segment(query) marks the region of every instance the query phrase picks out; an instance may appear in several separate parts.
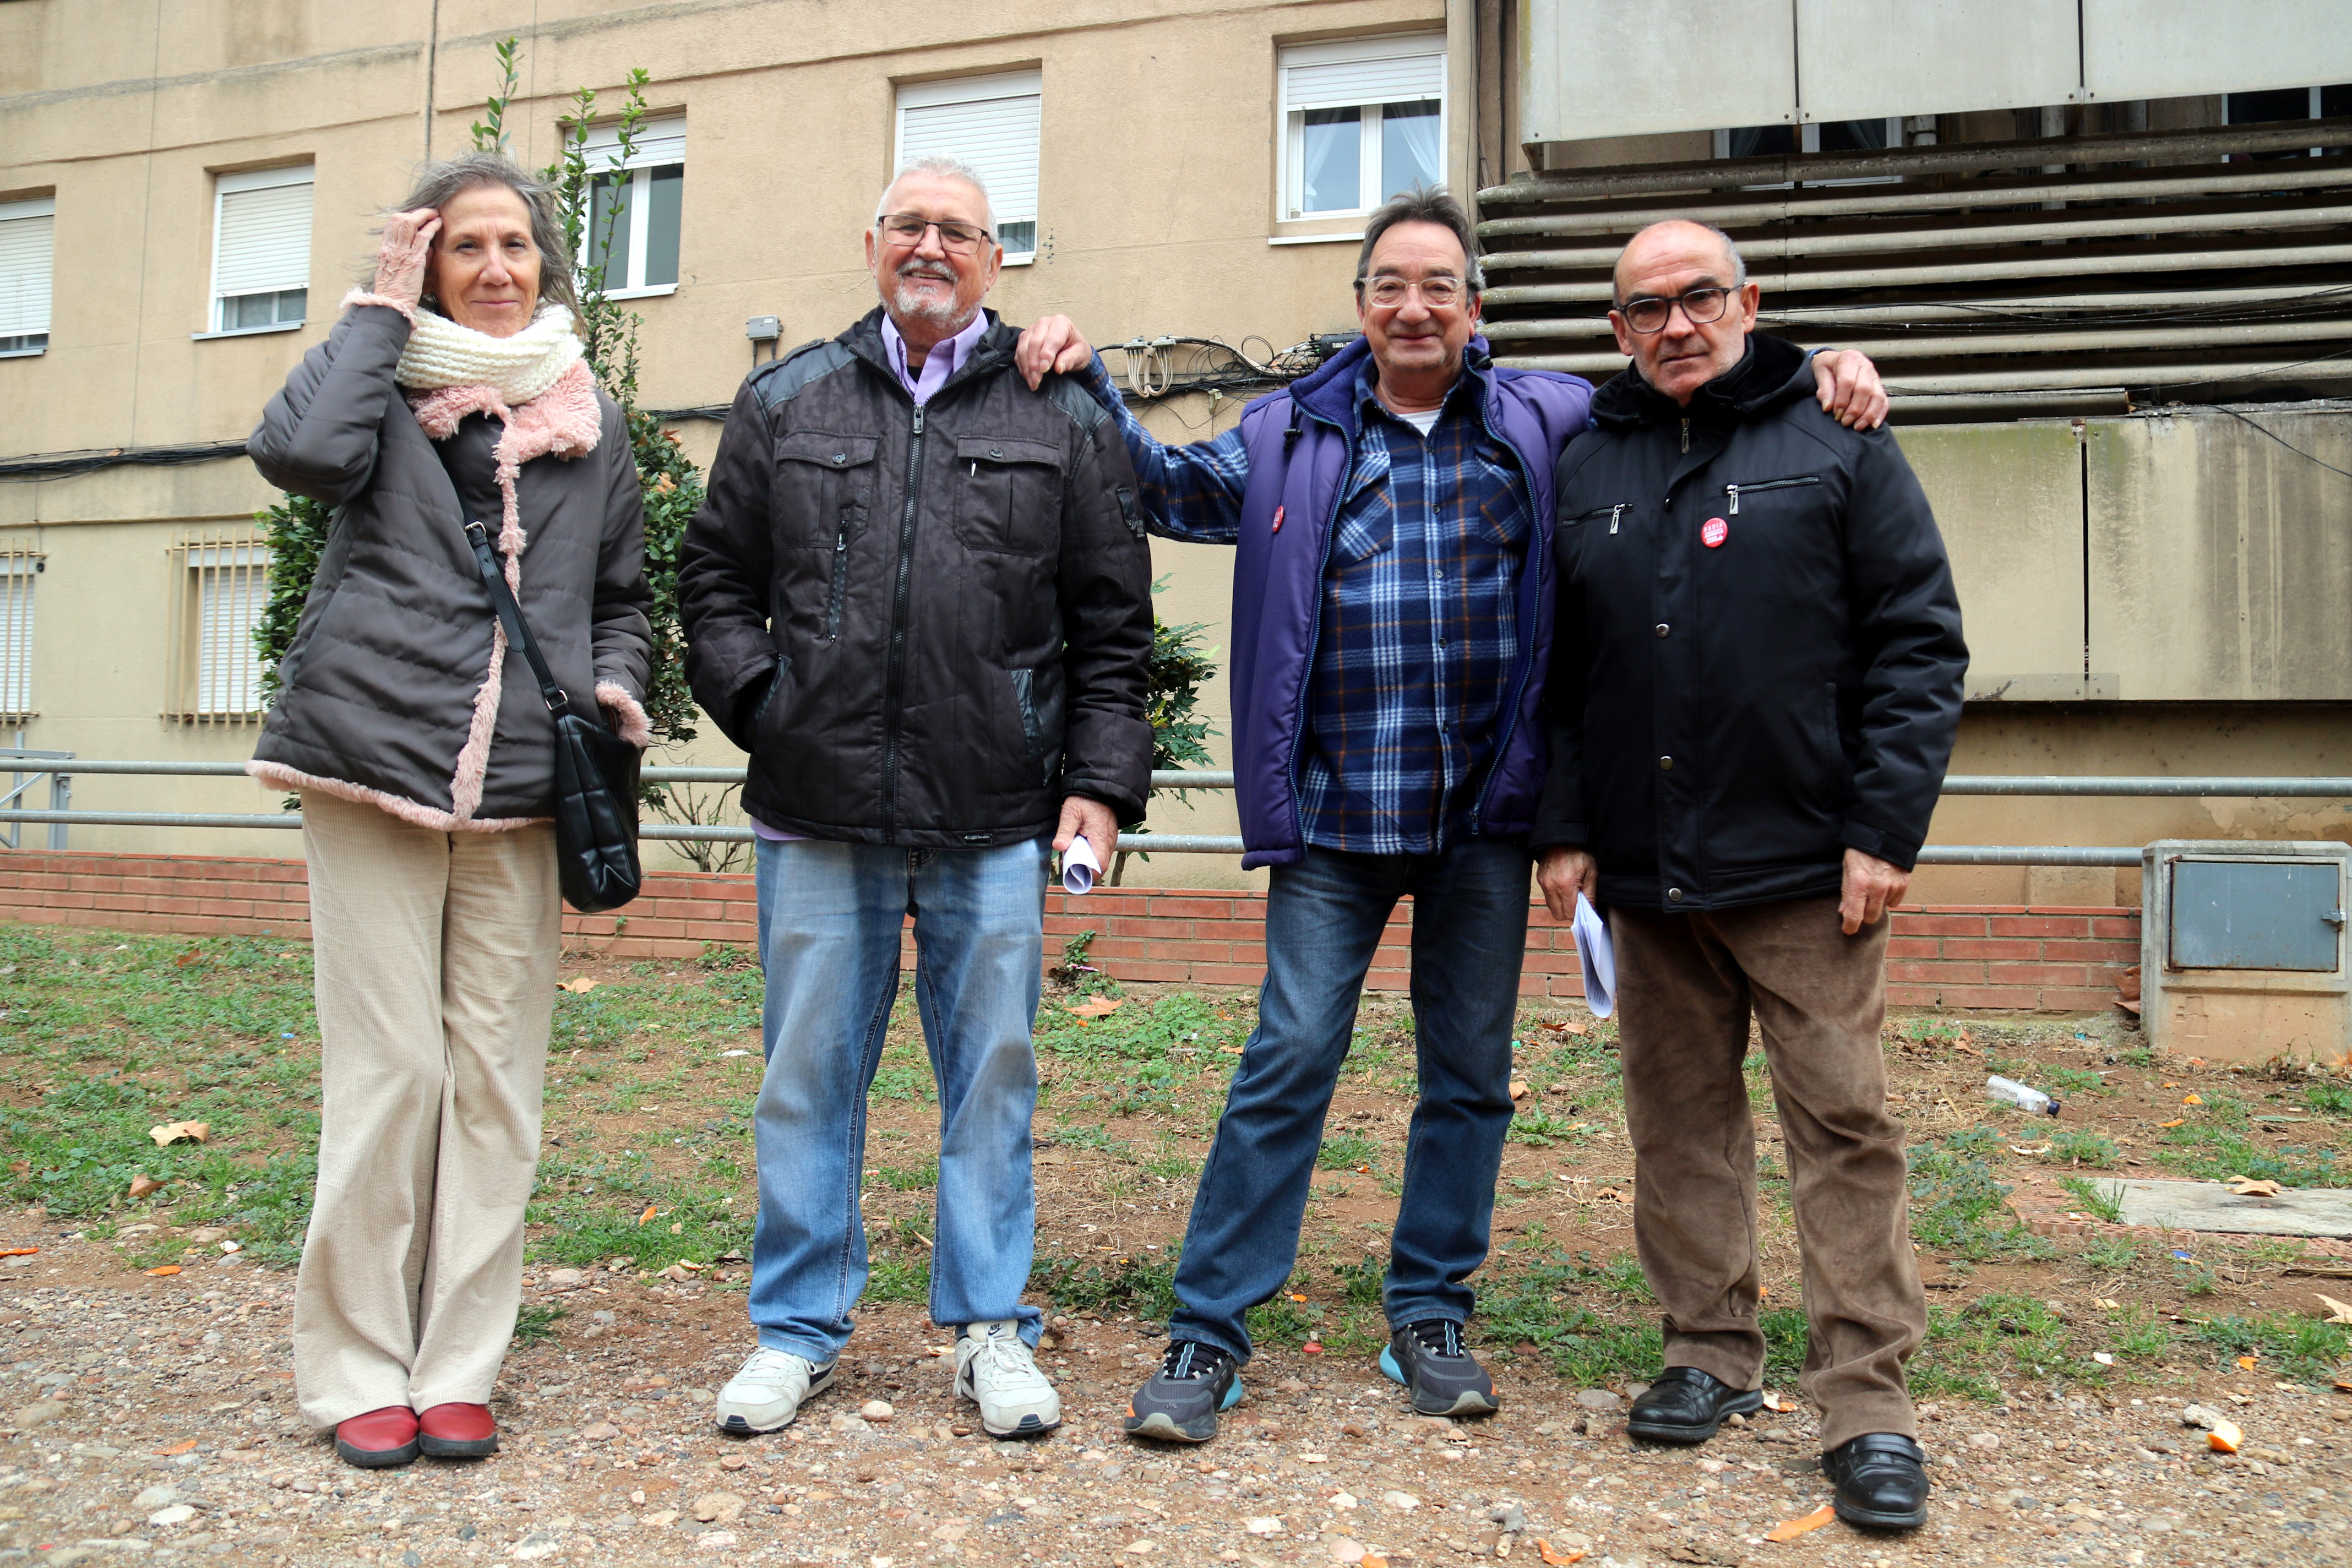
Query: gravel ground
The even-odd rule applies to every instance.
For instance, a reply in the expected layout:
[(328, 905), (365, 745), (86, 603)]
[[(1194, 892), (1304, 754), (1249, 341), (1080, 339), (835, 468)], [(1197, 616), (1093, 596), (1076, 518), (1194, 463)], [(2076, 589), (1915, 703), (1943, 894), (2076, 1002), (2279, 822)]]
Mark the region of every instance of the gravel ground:
[[(897, 1568), (920, 1563), (1370, 1563), (1482, 1556), (1596, 1564), (1893, 1564), (1915, 1561), (2122, 1565), (2352, 1563), (2352, 1393), (2276, 1384), (2258, 1373), (2116, 1384), (2109, 1394), (2011, 1385), (2004, 1404), (1927, 1405), (1924, 1428), (1937, 1489), (1928, 1527), (1910, 1537), (1872, 1536), (1835, 1523), (1778, 1544), (1763, 1533), (1826, 1502), (1811, 1416), (1798, 1400), (1696, 1450), (1643, 1449), (1622, 1436), (1623, 1388), (1576, 1390), (1542, 1370), (1502, 1370), (1503, 1414), (1477, 1423), (1416, 1418), (1366, 1362), (1276, 1349), (1249, 1367), (1249, 1396), (1206, 1449), (1143, 1448), (1119, 1436), (1116, 1421), (1160, 1342), (1133, 1321), (1068, 1320), (1043, 1360), (1065, 1394), (1066, 1424), (1046, 1439), (1000, 1444), (976, 1433), (950, 1391), (944, 1337), (905, 1306), (865, 1311), (841, 1381), (785, 1433), (745, 1441), (720, 1436), (709, 1424), (711, 1394), (749, 1347), (740, 1289), (635, 1275), (533, 1268), (526, 1300), (566, 1309), (550, 1336), (511, 1356), (498, 1399), (507, 1451), (494, 1458), (369, 1473), (344, 1467), (293, 1411), (289, 1354), (291, 1278), (228, 1263), (152, 1278), (34, 1215), (0, 1226), (8, 1247), (36, 1247), (0, 1275), (0, 1563), (816, 1563)], [(2179, 1417), (2191, 1397), (2223, 1408), (2245, 1431), (2243, 1453), (2214, 1456)]]

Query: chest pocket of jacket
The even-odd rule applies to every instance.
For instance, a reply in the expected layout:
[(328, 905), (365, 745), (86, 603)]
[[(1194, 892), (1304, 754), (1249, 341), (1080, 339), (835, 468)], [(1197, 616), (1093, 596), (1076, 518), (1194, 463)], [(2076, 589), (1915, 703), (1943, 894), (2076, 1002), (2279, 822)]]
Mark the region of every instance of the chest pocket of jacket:
[(873, 504), (877, 470), (876, 437), (797, 430), (778, 438), (775, 447), (775, 481), (772, 495), (772, 512), (777, 548), (831, 552), (863, 531)]
[(1331, 548), (1331, 564), (1339, 569), (1359, 564), (1393, 548), (1395, 525), (1394, 507), (1386, 468), (1352, 475), (1341, 502)]
[(1056, 540), (1064, 481), (1063, 453), (1059, 447), (1040, 442), (982, 437), (962, 437), (956, 439), (953, 486), (955, 529), (967, 549), (982, 552), (1031, 556), (1042, 553)]

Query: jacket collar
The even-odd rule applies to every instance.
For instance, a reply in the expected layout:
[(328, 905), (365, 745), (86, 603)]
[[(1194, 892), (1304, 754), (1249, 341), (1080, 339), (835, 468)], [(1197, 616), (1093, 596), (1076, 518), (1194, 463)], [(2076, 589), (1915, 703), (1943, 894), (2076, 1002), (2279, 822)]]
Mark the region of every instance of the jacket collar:
[[(1358, 372), (1365, 367), (1371, 357), (1368, 341), (1360, 335), (1315, 371), (1291, 384), (1288, 390), (1293, 400), (1309, 415), (1341, 428), (1352, 439), (1358, 427), (1356, 391)], [(1463, 374), (1478, 379), (1482, 397), (1492, 392), (1492, 363), (1487, 342), (1482, 335), (1475, 335), (1464, 350)]]
[(1600, 390), (1591, 407), (1594, 422), (1615, 428), (1629, 428), (1646, 423), (1665, 423), (1690, 417), (1727, 425), (1773, 411), (1811, 389), (1813, 382), (1806, 352), (1784, 340), (1750, 333), (1743, 358), (1730, 370), (1698, 389), (1686, 408), (1652, 388), (1631, 363)]
[[(1010, 363), (1021, 332), (1004, 323), (996, 312), (984, 307), (982, 312), (989, 325), (970, 353), (940, 387), (942, 392), (977, 375), (992, 373)], [(890, 361), (880, 330), (885, 312), (879, 303), (841, 334), (837, 341), (856, 356), (886, 376), (892, 388), (905, 395), (905, 388)]]

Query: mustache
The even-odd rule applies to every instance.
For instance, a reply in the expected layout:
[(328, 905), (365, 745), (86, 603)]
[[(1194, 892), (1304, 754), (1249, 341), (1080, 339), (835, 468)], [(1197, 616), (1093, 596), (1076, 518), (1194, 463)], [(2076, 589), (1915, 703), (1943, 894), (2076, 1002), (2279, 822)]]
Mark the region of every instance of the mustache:
[(918, 277), (930, 278), (946, 281), (952, 285), (958, 281), (954, 269), (945, 264), (919, 258), (914, 258), (903, 263), (896, 269), (896, 276), (901, 279)]

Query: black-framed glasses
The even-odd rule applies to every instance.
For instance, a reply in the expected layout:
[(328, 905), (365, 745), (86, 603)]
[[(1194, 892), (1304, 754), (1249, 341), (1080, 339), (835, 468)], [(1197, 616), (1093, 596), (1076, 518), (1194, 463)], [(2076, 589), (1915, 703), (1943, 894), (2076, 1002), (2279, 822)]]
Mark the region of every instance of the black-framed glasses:
[(1727, 310), (1729, 300), (1735, 289), (1719, 286), (1704, 286), (1670, 297), (1641, 296), (1626, 301), (1617, 308), (1632, 330), (1643, 334), (1655, 333), (1664, 328), (1675, 306), (1680, 305), (1686, 319), (1693, 325), (1708, 324), (1722, 319)]
[(986, 228), (957, 221), (929, 219), (914, 214), (887, 214), (877, 220), (877, 227), (891, 239), (909, 247), (919, 246), (928, 228), (938, 228), (942, 247), (952, 254), (971, 254), (992, 237)]
[(1463, 279), (1444, 274), (1414, 280), (1387, 275), (1359, 280), (1359, 287), (1370, 303), (1380, 308), (1393, 308), (1402, 305), (1410, 294), (1417, 291), (1425, 308), (1441, 310), (1459, 304), (1467, 296), (1468, 287)]

